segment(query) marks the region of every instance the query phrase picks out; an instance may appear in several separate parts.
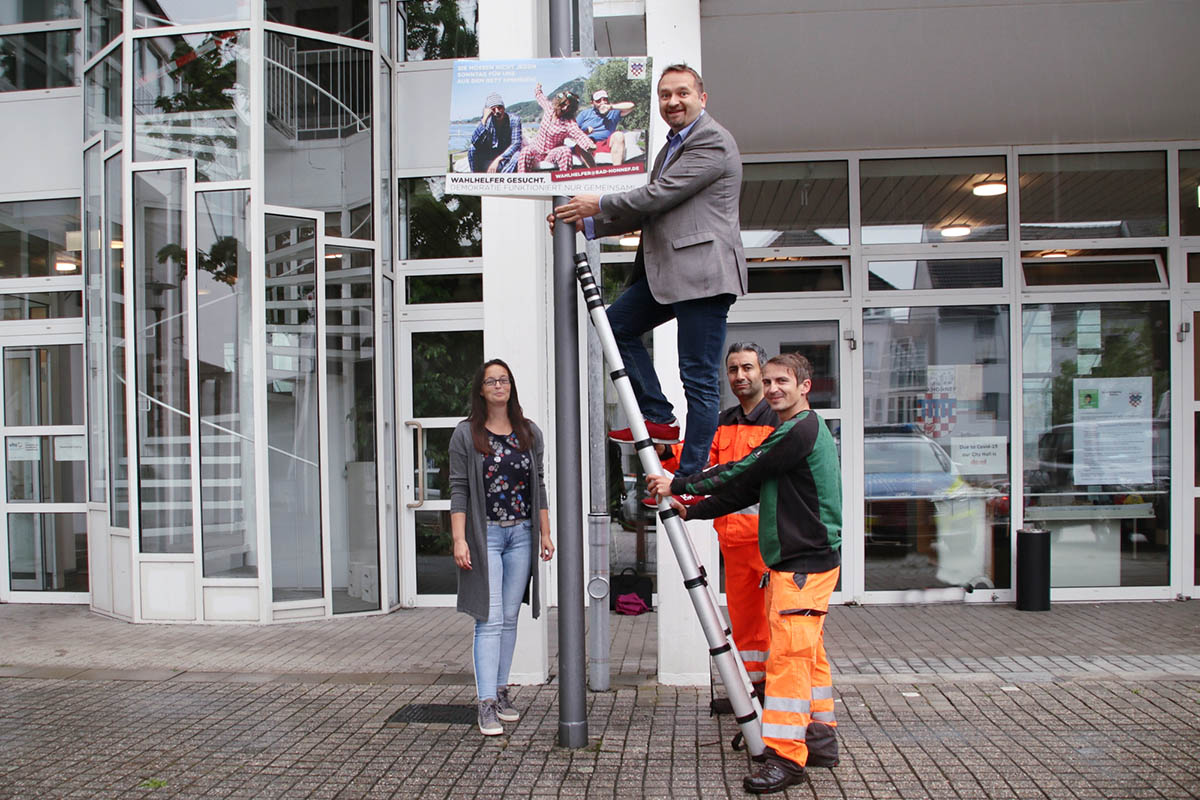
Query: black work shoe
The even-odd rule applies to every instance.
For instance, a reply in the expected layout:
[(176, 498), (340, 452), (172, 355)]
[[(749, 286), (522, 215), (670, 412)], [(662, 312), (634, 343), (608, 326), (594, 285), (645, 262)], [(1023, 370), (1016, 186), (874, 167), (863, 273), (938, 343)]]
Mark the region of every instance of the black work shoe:
[(806, 768), (822, 768), (833, 769), (839, 765), (840, 759), (836, 756), (831, 757), (825, 756), (815, 756), (810, 752), (805, 764)]
[(713, 698), (710, 702), (710, 716), (715, 715), (721, 715), (732, 714), (733, 710), (731, 700), (726, 697)]
[(803, 782), (805, 777), (805, 768), (777, 756), (772, 757), (768, 756), (760, 765), (756, 765), (754, 772), (743, 779), (743, 786), (746, 792), (753, 794), (767, 794), (780, 792), (791, 786)]

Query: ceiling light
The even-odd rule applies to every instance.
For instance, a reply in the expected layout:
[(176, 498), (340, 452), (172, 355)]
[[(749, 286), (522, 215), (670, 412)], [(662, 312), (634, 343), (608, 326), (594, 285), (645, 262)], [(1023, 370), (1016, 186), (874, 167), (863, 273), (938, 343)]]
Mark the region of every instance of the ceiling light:
[(123, 249), (124, 245), (123, 240), (112, 240), (110, 243), (110, 249)]
[(1002, 195), (1007, 192), (1007, 184), (1003, 181), (984, 181), (975, 184), (972, 188), (973, 195), (984, 197), (988, 197)]
[(619, 239), (619, 245), (623, 247), (637, 247), (640, 243), (640, 235), (635, 234), (623, 236)]
[(73, 272), (77, 270), (78, 266), (74, 261), (64, 260), (60, 260), (55, 263), (56, 272)]
[(1069, 255), (1064, 251), (1048, 251), (1040, 256), (1043, 258), (1065, 258)]
[(959, 225), (945, 227), (940, 230), (940, 234), (945, 238), (960, 238), (970, 235), (972, 230), (969, 226)]

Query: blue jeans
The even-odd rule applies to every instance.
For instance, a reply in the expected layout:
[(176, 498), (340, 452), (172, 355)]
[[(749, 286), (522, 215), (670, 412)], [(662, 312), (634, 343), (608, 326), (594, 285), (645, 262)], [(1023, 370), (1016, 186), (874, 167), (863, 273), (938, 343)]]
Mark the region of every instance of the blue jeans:
[(489, 615), (486, 622), (475, 622), (473, 650), (478, 699), (495, 699), (497, 687), (507, 685), (516, 641), (518, 614), (531, 574), (531, 522), (527, 520), (506, 527), (490, 521), (487, 526), (487, 537), (489, 597)]
[(670, 304), (661, 304), (653, 298), (646, 279), (642, 278), (626, 289), (606, 313), (644, 418), (655, 423), (667, 423), (674, 419), (673, 407), (663, 394), (651, 357), (641, 339), (643, 334), (672, 319), (677, 319), (679, 368), (687, 404), (686, 437), (680, 457), (680, 474), (694, 474), (706, 467), (711, 443), (718, 423), (722, 366), (722, 352), (725, 342), (727, 313), (735, 298), (731, 293)]

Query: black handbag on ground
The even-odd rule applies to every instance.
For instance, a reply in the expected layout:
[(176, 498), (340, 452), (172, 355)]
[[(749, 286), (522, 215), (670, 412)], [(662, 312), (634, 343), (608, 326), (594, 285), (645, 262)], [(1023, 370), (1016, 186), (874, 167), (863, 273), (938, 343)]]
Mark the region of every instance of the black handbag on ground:
[(653, 583), (649, 576), (639, 575), (633, 567), (627, 567), (619, 573), (612, 576), (609, 595), (610, 599), (610, 610), (616, 610), (616, 599), (623, 594), (636, 593), (648, 607), (652, 607)]

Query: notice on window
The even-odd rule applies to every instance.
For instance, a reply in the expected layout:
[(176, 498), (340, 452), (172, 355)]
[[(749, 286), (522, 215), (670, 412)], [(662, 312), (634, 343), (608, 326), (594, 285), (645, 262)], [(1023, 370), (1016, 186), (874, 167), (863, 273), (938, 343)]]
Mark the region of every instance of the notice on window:
[(86, 461), (86, 447), (84, 435), (76, 436), (60, 436), (54, 437), (54, 458), (55, 462), (76, 461)]
[(451, 91), (446, 192), (453, 194), (519, 196), (545, 196), (619, 192), (643, 186), (647, 182), (649, 121), (658, 112), (653, 93), (651, 61), (646, 57), (501, 60), (456, 60)]
[(1074, 420), (1073, 433), (1073, 480), (1076, 485), (1147, 484), (1152, 483), (1152, 377), (1122, 378), (1078, 378), (1073, 383)]
[(40, 437), (33, 436), (7, 437), (7, 458), (9, 462), (18, 461), (41, 461), (41, 447)]
[(1007, 451), (1007, 436), (981, 436), (979, 437), (957, 437), (950, 442), (949, 457), (956, 463), (961, 474), (1008, 474)]

